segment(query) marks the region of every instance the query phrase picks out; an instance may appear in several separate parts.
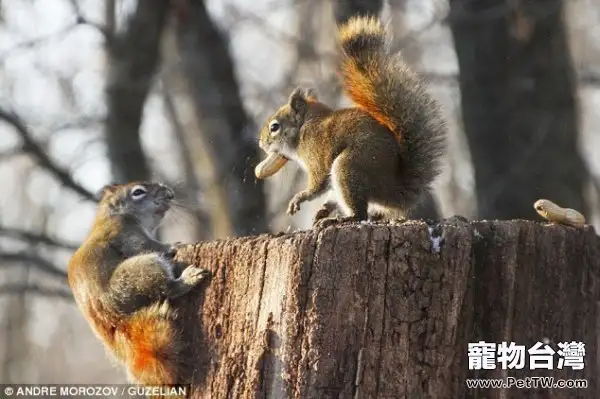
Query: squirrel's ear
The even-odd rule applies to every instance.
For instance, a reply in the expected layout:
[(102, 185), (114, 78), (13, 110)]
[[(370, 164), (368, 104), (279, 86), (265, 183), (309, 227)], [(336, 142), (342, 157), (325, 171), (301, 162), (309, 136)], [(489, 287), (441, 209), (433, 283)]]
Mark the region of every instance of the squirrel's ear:
[(292, 110), (297, 114), (302, 117), (303, 117), (306, 112), (307, 106), (307, 101), (305, 92), (303, 88), (297, 87), (290, 96), (289, 101), (289, 105)]
[(110, 194), (112, 194), (116, 192), (118, 188), (116, 184), (108, 184), (110, 185), (105, 185), (96, 195), (96, 200), (99, 201), (103, 199), (105, 195)]
[(305, 96), (307, 100), (312, 101), (318, 101), (318, 95), (316, 89), (312, 88), (307, 88), (305, 91)]

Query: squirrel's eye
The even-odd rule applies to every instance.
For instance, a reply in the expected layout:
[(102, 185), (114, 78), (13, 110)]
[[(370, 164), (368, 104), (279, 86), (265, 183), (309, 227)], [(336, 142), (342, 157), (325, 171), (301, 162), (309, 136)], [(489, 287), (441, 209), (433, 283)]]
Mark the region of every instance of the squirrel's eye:
[(271, 134), (275, 134), (279, 131), (281, 127), (279, 123), (276, 121), (272, 121), (269, 126), (269, 131), (270, 129)]
[(143, 197), (147, 192), (145, 188), (141, 186), (135, 186), (131, 191), (131, 195), (133, 199), (139, 199)]

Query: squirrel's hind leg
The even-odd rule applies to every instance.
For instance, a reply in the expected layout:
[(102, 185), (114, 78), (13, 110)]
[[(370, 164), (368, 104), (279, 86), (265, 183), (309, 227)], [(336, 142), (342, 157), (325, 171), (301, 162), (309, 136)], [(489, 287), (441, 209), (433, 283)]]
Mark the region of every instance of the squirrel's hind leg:
[(329, 217), (333, 213), (339, 210), (337, 202), (333, 199), (328, 199), (315, 214), (313, 218), (313, 226), (317, 225), (321, 220)]
[(107, 291), (103, 296), (118, 313), (130, 314), (141, 308), (165, 298), (175, 298), (188, 292), (197, 285), (207, 276), (208, 272), (204, 270), (193, 266), (188, 266), (177, 279), (174, 272), (175, 265), (172, 260), (160, 253), (147, 253), (128, 258), (119, 264), (111, 277)]
[(337, 203), (343, 214), (344, 221), (359, 220), (367, 220), (368, 216), (368, 176), (362, 173), (360, 167), (355, 162), (355, 160), (350, 152), (343, 152), (334, 160), (331, 170), (331, 184), (336, 197)]
[(161, 299), (164, 294), (167, 280), (174, 278), (170, 266), (171, 262), (158, 253), (145, 253), (128, 258), (121, 262), (114, 271), (111, 277), (106, 291), (104, 294), (105, 301), (109, 302), (111, 308), (122, 314), (130, 314), (141, 308), (149, 305)]

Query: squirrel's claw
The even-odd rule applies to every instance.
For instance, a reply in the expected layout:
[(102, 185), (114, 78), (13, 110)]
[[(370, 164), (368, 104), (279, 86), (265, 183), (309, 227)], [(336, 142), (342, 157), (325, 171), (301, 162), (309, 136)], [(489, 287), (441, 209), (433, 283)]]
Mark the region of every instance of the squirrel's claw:
[(314, 221), (313, 226), (316, 229), (323, 229), (330, 226), (335, 224), (339, 222), (337, 217), (325, 217)]
[(313, 226), (316, 226), (319, 222), (319, 221), (328, 217), (337, 209), (337, 205), (333, 202), (327, 202), (322, 205), (322, 206), (315, 214), (313, 218)]
[(330, 211), (328, 209), (324, 208), (320, 208), (315, 214), (313, 218), (313, 226), (317, 226), (317, 223), (318, 225), (320, 221), (326, 218), (330, 215)]
[(299, 211), (300, 209), (300, 204), (301, 202), (299, 198), (295, 197), (289, 202), (289, 204), (287, 210), (287, 214), (292, 215), (293, 215)]
[(315, 214), (313, 218), (313, 226), (317, 224), (319, 221), (328, 217), (337, 209), (337, 205), (331, 202), (327, 202), (322, 205), (322, 206)]
[(182, 273), (180, 278), (186, 283), (190, 285), (195, 285), (199, 283), (210, 275), (210, 273), (208, 270), (196, 267), (196, 266), (191, 265), (186, 267)]

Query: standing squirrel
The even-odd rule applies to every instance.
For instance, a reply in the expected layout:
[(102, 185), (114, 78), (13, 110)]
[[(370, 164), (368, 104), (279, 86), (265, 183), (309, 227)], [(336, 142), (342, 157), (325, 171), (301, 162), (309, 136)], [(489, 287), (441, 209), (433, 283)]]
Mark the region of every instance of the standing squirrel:
[(157, 242), (153, 236), (174, 198), (173, 190), (159, 183), (136, 182), (130, 184), (106, 186), (103, 190), (93, 226), (82, 246), (73, 255), (69, 263), (68, 278), (76, 303), (96, 334), (119, 360), (126, 365), (130, 379), (134, 382), (149, 385), (169, 385), (186, 383), (183, 376), (185, 350), (182, 339), (173, 324), (175, 314), (168, 301), (186, 294), (200, 283), (207, 275), (207, 271), (193, 266), (187, 266), (177, 278), (177, 271), (183, 266), (173, 261), (177, 247)]
[[(398, 214), (404, 217), (426, 191), (439, 172), (440, 159), (445, 147), (445, 129), (436, 104), (427, 93), (421, 81), (388, 47), (389, 38), (381, 22), (374, 17), (354, 17), (338, 29), (341, 46), (341, 74), (343, 87), (357, 107), (335, 110), (318, 101), (315, 90), (299, 87), (293, 91), (287, 104), (283, 106), (270, 118), (261, 131), (259, 145), (268, 155), (255, 169), (257, 178), (266, 178), (276, 173), (290, 159), (296, 161), (308, 173), (308, 187), (295, 195), (289, 204), (287, 212), (292, 215), (299, 210), (302, 202), (310, 200), (330, 189), (336, 201), (328, 200), (315, 216), (315, 222), (327, 217), (333, 210), (341, 209), (345, 216), (342, 220), (366, 220), (369, 215), (388, 218)], [(323, 223), (340, 219), (326, 218)]]

